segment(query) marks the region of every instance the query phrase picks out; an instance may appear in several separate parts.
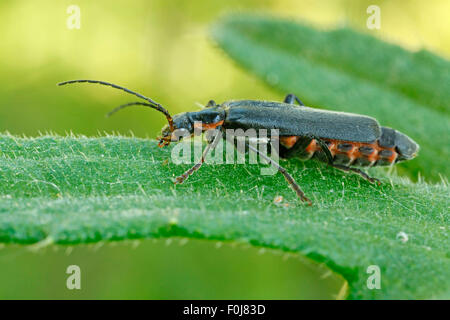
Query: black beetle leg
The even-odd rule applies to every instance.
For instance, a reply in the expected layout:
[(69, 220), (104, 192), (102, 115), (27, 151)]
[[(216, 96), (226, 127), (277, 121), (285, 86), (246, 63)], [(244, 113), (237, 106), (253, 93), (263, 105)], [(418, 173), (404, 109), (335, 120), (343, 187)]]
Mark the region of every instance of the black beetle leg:
[(284, 103), (293, 104), (294, 104), (294, 101), (298, 101), (297, 102), (300, 106), (304, 106), (303, 102), (295, 95), (293, 94), (289, 94), (285, 97), (284, 102)]
[(379, 185), (381, 185), (381, 181), (379, 179), (371, 177), (368, 174), (361, 170), (357, 168), (353, 168), (342, 165), (336, 164), (328, 164), (331, 166), (338, 169), (346, 172), (350, 172), (350, 171), (358, 174), (366, 180), (372, 183), (376, 183)]
[(214, 100), (210, 100), (207, 104), (206, 106), (207, 108), (212, 107), (216, 107), (217, 105), (215, 101)]
[(210, 140), (209, 140), (200, 160), (192, 167), (181, 175), (175, 178), (174, 184), (181, 184), (186, 180), (188, 179), (190, 175), (191, 175), (198, 170), (199, 170), (205, 161), (207, 154), (216, 147), (219, 140), (218, 138), (221, 133), (219, 126), (218, 128), (219, 130), (215, 136)]
[(316, 140), (319, 145), (320, 145), (321, 149), (324, 153), (327, 159), (328, 164), (332, 164), (333, 160), (333, 156), (330, 151), (327, 144), (321, 139), (312, 135), (309, 135), (308, 137)]
[(308, 205), (312, 205), (312, 204), (311, 200), (306, 197), (304, 193), (294, 179), (286, 170), (286, 169), (281, 166), (276, 162), (262, 153), (257, 149), (250, 145), (251, 144), (245, 143), (248, 148), (248, 149), (258, 154), (267, 161), (274, 165), (278, 170), (284, 177), (288, 183), (296, 193), (299, 198), (303, 201), (308, 203)]

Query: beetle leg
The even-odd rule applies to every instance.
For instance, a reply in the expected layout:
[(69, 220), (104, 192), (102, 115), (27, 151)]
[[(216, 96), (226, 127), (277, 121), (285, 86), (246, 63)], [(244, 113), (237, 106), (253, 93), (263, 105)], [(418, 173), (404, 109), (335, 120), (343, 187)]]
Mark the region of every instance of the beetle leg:
[(207, 108), (210, 107), (216, 107), (217, 105), (215, 101), (214, 100), (210, 100), (207, 104), (206, 106)]
[(222, 131), (218, 131), (216, 135), (210, 140), (209, 140), (207, 145), (205, 149), (202, 154), (201, 159), (192, 167), (181, 175), (175, 178), (174, 184), (181, 184), (186, 180), (188, 179), (190, 175), (191, 175), (198, 170), (199, 170), (205, 161), (207, 154), (216, 147), (219, 140), (218, 138)]
[(289, 94), (285, 97), (284, 102), (290, 104), (294, 104), (295, 101), (297, 101), (297, 102), (300, 106), (304, 106), (303, 102), (295, 95), (293, 94)]
[(315, 139), (320, 146), (322, 151), (324, 152), (328, 162), (328, 164), (332, 164), (333, 160), (333, 156), (330, 151), (327, 144), (321, 139), (317, 137), (310, 135), (309, 136), (310, 138)]
[(286, 169), (281, 166), (276, 162), (274, 161), (269, 157), (262, 153), (257, 149), (250, 145), (251, 144), (245, 143), (248, 148), (248, 149), (256, 153), (270, 163), (275, 166), (278, 170), (284, 177), (288, 183), (296, 193), (299, 198), (303, 201), (308, 203), (308, 205), (312, 205), (312, 204), (311, 200), (306, 197), (304, 193), (294, 179), (286, 170)]
[(366, 180), (372, 183), (376, 183), (379, 185), (381, 185), (381, 181), (379, 179), (371, 177), (368, 174), (361, 170), (357, 168), (353, 168), (338, 164), (328, 164), (331, 166), (338, 169), (346, 172), (350, 172), (350, 171), (358, 174)]

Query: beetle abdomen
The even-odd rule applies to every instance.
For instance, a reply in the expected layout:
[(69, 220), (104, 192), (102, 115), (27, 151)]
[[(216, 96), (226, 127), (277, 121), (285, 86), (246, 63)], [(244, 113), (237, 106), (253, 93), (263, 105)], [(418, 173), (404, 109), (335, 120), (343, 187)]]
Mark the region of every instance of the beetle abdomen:
[[(394, 147), (381, 147), (378, 141), (371, 143), (362, 143), (327, 139), (325, 141), (333, 157), (333, 163), (349, 166), (359, 166), (363, 167), (378, 166), (383, 166), (390, 165), (396, 162), (398, 155)], [(311, 156), (316, 158), (322, 161), (326, 161), (326, 159), (316, 140), (313, 140), (306, 150), (313, 153)]]
[[(372, 143), (365, 143), (332, 139), (321, 139), (327, 144), (333, 159), (333, 163), (348, 166), (358, 166), (362, 167), (379, 166), (388, 166), (400, 161), (413, 158), (415, 154), (408, 153), (409, 158), (405, 157), (394, 143), (390, 144), (386, 143), (386, 139), (380, 139)], [(319, 144), (315, 139), (311, 139), (307, 140), (307, 147), (294, 154), (287, 152), (292, 150), (297, 143), (301, 144), (305, 142), (303, 137), (295, 136), (285, 136), (280, 138), (280, 144), (283, 146), (282, 149), (281, 157), (289, 157), (294, 156), (305, 160), (313, 158), (327, 163), (326, 157)], [(395, 134), (402, 134), (395, 130)]]
[(394, 147), (398, 154), (398, 158), (397, 161), (409, 160), (414, 158), (417, 154), (419, 150), (419, 145), (414, 141), (406, 135), (394, 129), (386, 127), (381, 127), (381, 136), (379, 140), (379, 144), (383, 147)]

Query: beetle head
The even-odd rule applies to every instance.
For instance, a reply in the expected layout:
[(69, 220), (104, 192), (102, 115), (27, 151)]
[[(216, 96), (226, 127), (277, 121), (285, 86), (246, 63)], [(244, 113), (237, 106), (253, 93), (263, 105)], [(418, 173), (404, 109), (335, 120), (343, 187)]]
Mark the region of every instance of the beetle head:
[(169, 125), (164, 126), (162, 129), (162, 134), (158, 139), (160, 140), (159, 145), (161, 147), (166, 146), (170, 144), (170, 142), (177, 142), (187, 136), (191, 136), (194, 132), (194, 127), (191, 119), (188, 112), (178, 114), (173, 117), (173, 131)]

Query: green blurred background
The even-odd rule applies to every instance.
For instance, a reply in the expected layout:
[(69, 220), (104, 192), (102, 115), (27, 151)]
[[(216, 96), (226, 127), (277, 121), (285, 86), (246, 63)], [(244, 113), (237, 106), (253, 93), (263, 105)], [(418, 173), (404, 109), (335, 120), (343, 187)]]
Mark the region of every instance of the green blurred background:
[[(414, 50), (424, 47), (445, 57), (450, 56), (450, 4), (449, 0), (411, 1), (315, 0), (202, 0), (98, 1), (79, 0), (63, 1), (1, 0), (0, 8), (0, 131), (33, 136), (47, 131), (62, 134), (71, 132), (90, 136), (110, 132), (154, 138), (164, 124), (164, 118), (145, 109), (133, 109), (107, 120), (103, 115), (113, 107), (135, 99), (113, 89), (90, 85), (57, 88), (56, 82), (79, 78), (101, 79), (123, 85), (149, 96), (166, 106), (172, 114), (198, 108), (197, 103), (204, 104), (212, 98), (219, 102), (230, 99), (251, 98), (281, 100), (284, 94), (273, 89), (241, 70), (212, 43), (208, 36), (208, 26), (225, 13), (249, 11), (293, 18), (319, 27), (348, 26)], [(5, 246), (0, 251), (0, 298), (298, 298), (336, 298), (344, 281), (322, 267), (295, 256), (286, 260), (281, 254), (262, 253), (256, 248), (225, 245), (218, 249), (215, 242), (197, 241), (167, 245), (165, 240), (152, 241), (146, 240), (136, 247), (134, 243), (97, 246), (79, 246), (75, 248), (53, 247), (35, 252), (21, 246)], [(82, 270), (82, 291), (70, 291), (65, 288), (66, 269), (69, 264), (78, 264)], [(381, 30), (366, 29), (367, 6), (375, 4), (381, 7)], [(66, 25), (68, 5), (78, 5), (81, 11), (81, 28), (69, 30)]]

